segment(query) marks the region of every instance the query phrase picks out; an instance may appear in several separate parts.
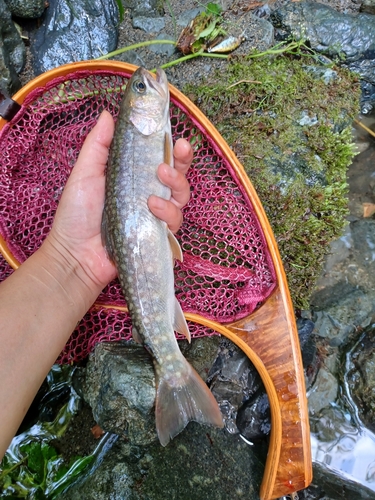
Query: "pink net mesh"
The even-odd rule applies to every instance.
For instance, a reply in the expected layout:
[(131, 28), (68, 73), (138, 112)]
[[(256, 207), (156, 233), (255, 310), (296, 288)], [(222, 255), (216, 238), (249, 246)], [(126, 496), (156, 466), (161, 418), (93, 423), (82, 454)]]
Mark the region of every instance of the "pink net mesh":
[[(207, 135), (201, 125), (190, 117), (188, 111), (172, 98), (171, 116), (174, 139), (185, 137), (194, 146), (195, 158), (188, 175), (192, 191), (191, 199), (184, 211), (184, 223), (178, 235), (184, 254), (184, 262), (176, 264), (175, 273), (176, 295), (184, 311), (196, 313), (221, 323), (228, 323), (249, 315), (269, 296), (275, 285), (275, 274), (261, 228), (255, 215), (251, 203), (228, 161), (224, 157), (219, 146)], [(45, 87), (36, 89), (28, 95), (21, 109), (0, 133), (0, 232), (15, 257), (22, 262), (40, 246), (50, 229), (61, 193), (85, 138), (105, 108), (116, 118), (129, 74), (98, 70), (78, 72), (53, 80)], [(98, 304), (87, 313), (72, 335), (59, 359), (63, 363), (75, 362), (85, 358), (98, 342), (125, 339), (131, 337), (131, 323), (127, 313), (110, 307), (126, 305), (116, 279), (106, 287), (98, 298)], [(216, 333), (196, 323), (190, 323), (192, 338)], [(0, 279), (6, 278), (11, 271), (7, 263), (1, 258), (0, 267)]]

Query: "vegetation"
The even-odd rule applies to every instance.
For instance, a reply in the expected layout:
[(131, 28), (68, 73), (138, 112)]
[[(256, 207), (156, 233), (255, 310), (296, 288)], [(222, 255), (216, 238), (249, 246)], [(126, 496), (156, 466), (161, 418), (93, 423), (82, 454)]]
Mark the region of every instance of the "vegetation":
[(346, 171), (355, 153), (351, 141), (351, 123), (358, 112), (360, 91), (357, 77), (344, 69), (322, 66), (315, 56), (306, 51), (303, 43), (292, 42), (289, 46), (278, 46), (262, 54), (255, 53), (245, 57), (231, 57), (221, 72), (212, 75), (200, 86), (189, 85), (183, 90), (200, 108), (217, 127), (243, 164), (262, 202), (276, 237), (287, 275), (294, 304), (297, 308), (308, 308), (310, 295), (321, 272), (325, 256), (329, 251), (329, 243), (340, 235), (346, 222), (347, 208), (347, 192)]
[[(72, 371), (72, 367), (60, 367), (55, 365), (47, 377), (47, 381), (49, 388), (43, 399), (44, 404), (41, 410), (46, 414), (46, 406), (54, 411), (55, 416), (51, 422), (45, 421), (40, 417), (38, 422), (14, 438), (3, 459), (0, 463), (0, 490), (2, 499), (14, 499), (53, 500), (79, 477), (95, 460), (94, 454), (83, 457), (77, 456), (71, 457), (67, 462), (52, 444), (53, 440), (64, 436), (73, 416), (78, 408), (79, 398), (70, 388)], [(62, 398), (59, 394), (70, 393), (68, 401), (58, 407), (57, 412), (52, 407)]]

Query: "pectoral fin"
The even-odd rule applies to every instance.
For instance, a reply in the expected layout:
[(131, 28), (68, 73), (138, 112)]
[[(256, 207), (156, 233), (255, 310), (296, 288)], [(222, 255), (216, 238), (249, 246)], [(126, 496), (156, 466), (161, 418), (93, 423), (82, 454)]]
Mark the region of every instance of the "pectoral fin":
[(166, 132), (165, 134), (164, 147), (164, 162), (171, 166), (173, 166), (173, 145), (170, 133)]
[(183, 261), (183, 256), (182, 251), (180, 245), (178, 241), (174, 235), (169, 229), (168, 232), (168, 237), (169, 241), (172, 251), (173, 257), (181, 262)]
[(139, 344), (142, 344), (142, 340), (138, 331), (133, 325), (132, 327), (132, 337), (135, 342)]
[(187, 323), (180, 305), (177, 299), (175, 299), (174, 325), (173, 326), (175, 331), (185, 336), (189, 343), (191, 342), (191, 337)]

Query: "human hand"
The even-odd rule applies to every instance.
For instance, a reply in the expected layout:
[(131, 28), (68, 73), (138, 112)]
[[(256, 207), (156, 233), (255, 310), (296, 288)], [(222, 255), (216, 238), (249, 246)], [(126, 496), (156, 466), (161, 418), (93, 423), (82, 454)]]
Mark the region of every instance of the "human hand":
[[(79, 267), (81, 278), (86, 281), (89, 286), (94, 284), (102, 289), (117, 274), (114, 267), (102, 245), (101, 232), (101, 223), (104, 200), (105, 176), (105, 168), (108, 157), (109, 147), (113, 137), (114, 127), (113, 118), (108, 112), (104, 111), (97, 123), (84, 142), (81, 152), (64, 189), (55, 218), (52, 229), (46, 241), (47, 251), (68, 262), (70, 258), (74, 265)], [(160, 180), (171, 188), (172, 196), (170, 201), (163, 200), (152, 195), (149, 200), (149, 208), (156, 216), (165, 221), (174, 233), (178, 230), (182, 221), (182, 214), (181, 209), (187, 202), (190, 196), (189, 185), (184, 175), (190, 166), (193, 156), (192, 150), (188, 142), (183, 139), (179, 139), (174, 147), (175, 169), (165, 164), (159, 166), (158, 173)]]

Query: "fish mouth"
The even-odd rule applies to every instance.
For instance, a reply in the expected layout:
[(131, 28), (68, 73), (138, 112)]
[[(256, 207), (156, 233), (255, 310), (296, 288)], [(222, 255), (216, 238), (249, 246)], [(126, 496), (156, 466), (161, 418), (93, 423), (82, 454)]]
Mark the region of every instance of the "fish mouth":
[(150, 87), (157, 91), (162, 98), (167, 98), (169, 93), (167, 79), (164, 71), (159, 67), (156, 72), (156, 79), (146, 70), (142, 71), (144, 77), (147, 81)]

